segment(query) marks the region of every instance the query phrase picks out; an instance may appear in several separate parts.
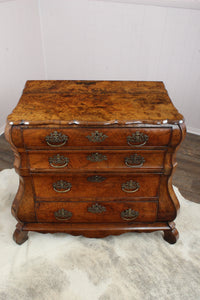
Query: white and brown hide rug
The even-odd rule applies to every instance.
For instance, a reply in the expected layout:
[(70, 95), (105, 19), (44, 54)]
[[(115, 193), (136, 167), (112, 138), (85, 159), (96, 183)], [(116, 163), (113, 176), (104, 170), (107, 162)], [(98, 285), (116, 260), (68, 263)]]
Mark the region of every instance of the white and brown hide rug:
[(12, 239), (12, 235), (17, 221), (10, 214), (10, 208), (18, 187), (18, 176), (12, 168), (0, 172), (0, 300), (7, 300), (95, 300), (171, 300), (200, 300), (200, 205), (187, 201), (182, 197), (177, 188), (175, 190), (181, 205), (181, 209), (176, 221), (176, 225), (180, 235), (178, 242), (172, 246), (162, 239), (162, 232), (146, 233), (130, 233), (117, 236), (111, 236), (101, 239), (91, 239), (80, 236), (76, 237), (66, 234), (44, 234), (29, 232), (29, 240), (19, 247)]

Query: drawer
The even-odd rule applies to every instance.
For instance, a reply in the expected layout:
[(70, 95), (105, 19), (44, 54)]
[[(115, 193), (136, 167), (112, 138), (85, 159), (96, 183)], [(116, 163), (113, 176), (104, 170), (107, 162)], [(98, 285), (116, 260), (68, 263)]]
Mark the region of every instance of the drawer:
[(138, 203), (125, 201), (121, 202), (88, 202), (62, 202), (39, 202), (35, 203), (36, 215), (38, 222), (78, 222), (76, 223), (93, 222), (97, 223), (100, 222), (152, 222), (156, 221), (157, 213), (157, 202), (155, 201), (149, 202), (151, 201), (137, 202)]
[(62, 127), (54, 128), (37, 128), (27, 128), (23, 130), (23, 135), (25, 147), (28, 149), (53, 149), (57, 148), (61, 149), (72, 148), (95, 148), (108, 147), (113, 148), (117, 147), (134, 148), (150, 146), (165, 146), (169, 144), (170, 140), (171, 132), (171, 128), (93, 128), (60, 128)]
[(43, 174), (32, 175), (34, 184), (35, 193), (36, 197), (48, 201), (54, 201), (59, 199), (59, 201), (74, 200), (85, 198), (89, 198), (92, 200), (98, 198), (108, 199), (109, 197), (120, 198), (147, 197), (157, 197), (158, 194), (160, 175), (156, 174), (140, 174), (134, 175), (134, 173), (129, 175), (125, 174), (111, 174), (107, 173), (89, 174), (78, 174), (74, 173), (69, 175), (65, 174), (60, 174), (51, 176)]
[(79, 151), (75, 150), (71, 151), (54, 151), (48, 152), (44, 150), (43, 152), (35, 151), (30, 151), (28, 153), (31, 172), (44, 170), (53, 172), (57, 171), (59, 172), (63, 170), (75, 171), (86, 170), (93, 170), (118, 169), (130, 171), (146, 170), (150, 170), (154, 169), (160, 171), (163, 169), (163, 164), (165, 151), (161, 150), (146, 150), (142, 151), (138, 150), (126, 151), (127, 150), (121, 151), (105, 151), (99, 150), (98, 152), (90, 151)]

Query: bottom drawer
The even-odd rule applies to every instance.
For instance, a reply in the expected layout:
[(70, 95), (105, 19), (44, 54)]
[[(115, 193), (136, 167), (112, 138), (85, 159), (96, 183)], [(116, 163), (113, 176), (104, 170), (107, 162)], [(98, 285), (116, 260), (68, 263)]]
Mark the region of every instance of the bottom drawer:
[(38, 222), (74, 222), (78, 223), (85, 222), (130, 222), (134, 221), (137, 222), (152, 222), (156, 221), (157, 211), (157, 201), (128, 202), (118, 201), (103, 202), (100, 201), (96, 202), (36, 202), (36, 214)]

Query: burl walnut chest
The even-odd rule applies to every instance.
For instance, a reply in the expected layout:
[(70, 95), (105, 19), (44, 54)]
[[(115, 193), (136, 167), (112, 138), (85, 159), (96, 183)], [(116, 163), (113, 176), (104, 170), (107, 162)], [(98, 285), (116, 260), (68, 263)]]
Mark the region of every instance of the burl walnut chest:
[(18, 221), (17, 227), (14, 233), (14, 240), (20, 245), (28, 238), (28, 231), (35, 231), (45, 233), (63, 232), (75, 235), (83, 235), (89, 237), (101, 237), (129, 232), (149, 232), (157, 230), (164, 230), (164, 239), (170, 243), (175, 243), (178, 237), (178, 233), (173, 222), (176, 217), (179, 204), (172, 186), (172, 175), (176, 166), (175, 153), (185, 135), (185, 127), (183, 117), (173, 105), (162, 82), (98, 81), (28, 81), (18, 104), (8, 117), (5, 131), (6, 137), (11, 145), (15, 155), (14, 167), (20, 176), (19, 188), (12, 206), (12, 213)]

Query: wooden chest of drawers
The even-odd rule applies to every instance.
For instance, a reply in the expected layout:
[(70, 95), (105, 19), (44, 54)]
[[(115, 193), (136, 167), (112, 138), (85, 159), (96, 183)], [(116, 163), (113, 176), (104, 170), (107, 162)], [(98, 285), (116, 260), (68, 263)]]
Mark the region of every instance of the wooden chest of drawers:
[(19, 103), (8, 118), (5, 134), (15, 154), (15, 168), (20, 177), (20, 182), (18, 191), (12, 206), (12, 212), (18, 221), (17, 228), (14, 233), (14, 240), (20, 245), (27, 239), (28, 231), (49, 232), (62, 232), (90, 237), (102, 237), (112, 234), (120, 234), (126, 232), (163, 230), (165, 240), (174, 244), (179, 236), (173, 222), (176, 216), (179, 204), (172, 187), (172, 173), (176, 165), (175, 152), (185, 135), (185, 127), (183, 118), (173, 105), (162, 82), (90, 81), (28, 81), (26, 85)]

